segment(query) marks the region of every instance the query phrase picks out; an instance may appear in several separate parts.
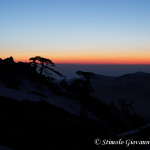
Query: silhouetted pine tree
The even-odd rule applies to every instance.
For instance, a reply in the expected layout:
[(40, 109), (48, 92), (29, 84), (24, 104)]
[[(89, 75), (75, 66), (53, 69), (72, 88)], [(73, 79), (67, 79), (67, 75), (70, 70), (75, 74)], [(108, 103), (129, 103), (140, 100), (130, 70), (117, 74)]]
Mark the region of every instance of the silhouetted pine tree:
[(36, 60), (37, 61), (36, 57), (32, 57), (28, 60), (33, 61), (30, 63), (34, 65), (33, 66), (34, 70), (36, 70), (37, 66)]
[(50, 72), (48, 71), (51, 71), (58, 75), (62, 77), (65, 77), (63, 75), (54, 69), (49, 66), (52, 65), (50, 66), (55, 67), (55, 65), (51, 60), (40, 56), (35, 56), (37, 57), (32, 57), (28, 60), (30, 60), (34, 61), (32, 62), (33, 66), (35, 69), (36, 71), (37, 66), (37, 62), (40, 62), (40, 69), (39, 69), (41, 77), (42, 76), (44, 71), (45, 74), (47, 79), (52, 80), (54, 80), (54, 78), (52, 77)]
[(42, 75), (43, 74), (43, 70), (48, 67), (45, 66), (52, 65), (50, 66), (55, 66), (55, 65), (50, 59), (44, 58), (40, 56), (36, 56), (35, 58), (37, 58), (35, 59), (39, 61), (41, 65), (40, 70), (40, 74)]
[(90, 100), (90, 93), (95, 91), (92, 89), (94, 88), (92, 88), (90, 83), (90, 79), (94, 77), (94, 73), (90, 72), (77, 71), (76, 74), (77, 74), (83, 77), (86, 80), (78, 79), (74, 80), (73, 84), (72, 85), (73, 89), (74, 87), (73, 91), (76, 93), (73, 93), (77, 95), (75, 96), (79, 99), (81, 106), (81, 114), (84, 114), (85, 111), (88, 106), (88, 104)]
[(94, 73), (90, 72), (78, 71), (75, 73), (77, 74), (84, 77), (85, 78), (87, 83), (90, 84), (90, 79), (91, 79), (95, 76)]

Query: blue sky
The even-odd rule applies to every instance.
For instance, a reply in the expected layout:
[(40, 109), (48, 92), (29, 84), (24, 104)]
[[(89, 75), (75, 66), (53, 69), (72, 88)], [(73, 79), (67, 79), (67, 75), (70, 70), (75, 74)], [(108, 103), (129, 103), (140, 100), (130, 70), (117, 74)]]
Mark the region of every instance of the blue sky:
[(150, 55), (150, 43), (149, 45), (150, 37), (150, 0), (0, 0), (0, 16), (1, 20), (0, 29), (0, 51), (2, 56), (5, 57), (9, 55), (12, 55), (18, 59), (25, 59), (33, 55), (37, 55), (52, 56), (57, 61), (62, 59), (62, 62), (68, 59), (69, 63), (73, 58), (77, 62), (83, 59), (86, 63), (89, 59), (90, 63), (95, 59), (98, 63), (102, 63), (98, 61), (102, 56), (104, 63), (111, 59), (113, 64), (117, 56), (126, 60), (127, 61), (133, 58), (137, 62), (138, 57), (142, 56), (142, 60), (139, 57), (139, 62), (144, 59), (149, 59), (148, 55)]

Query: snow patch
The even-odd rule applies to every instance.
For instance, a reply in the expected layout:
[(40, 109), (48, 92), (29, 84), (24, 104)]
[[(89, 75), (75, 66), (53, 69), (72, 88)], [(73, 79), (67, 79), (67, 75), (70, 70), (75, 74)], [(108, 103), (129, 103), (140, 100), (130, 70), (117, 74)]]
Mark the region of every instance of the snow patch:
[(12, 149), (4, 146), (0, 146), (0, 150), (12, 150)]

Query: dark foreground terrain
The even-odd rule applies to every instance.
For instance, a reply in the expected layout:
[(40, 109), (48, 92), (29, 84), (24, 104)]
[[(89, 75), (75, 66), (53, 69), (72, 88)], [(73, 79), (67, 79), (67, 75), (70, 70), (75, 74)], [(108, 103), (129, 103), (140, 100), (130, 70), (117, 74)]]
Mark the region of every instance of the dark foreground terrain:
[[(15, 63), (12, 57), (11, 57), (4, 60), (0, 59), (0, 136), (0, 146), (5, 146), (10, 148), (13, 150), (59, 150), (63, 149), (68, 150), (85, 150), (114, 149), (136, 149), (140, 150), (143, 149), (148, 150), (150, 147), (150, 143), (145, 145), (139, 141), (150, 141), (150, 125), (132, 109), (132, 107), (123, 99), (119, 101), (119, 107), (116, 106), (115, 103), (107, 104), (103, 102), (99, 99), (91, 95), (92, 92), (101, 93), (106, 95), (110, 95), (109, 90), (102, 92), (104, 90), (108, 88), (117, 93), (117, 89), (121, 89), (122, 83), (120, 87), (120, 80), (116, 79), (112, 81), (99, 78), (99, 82), (93, 73), (89, 72), (78, 71), (77, 73), (80, 77), (68, 83), (63, 75), (47, 65), (44, 61), (49, 62), (54, 65), (51, 61), (42, 57), (36, 57), (32, 58), (32, 65), (29, 63)], [(134, 81), (135, 77), (127, 79), (126, 76), (122, 88), (125, 92), (132, 84), (132, 89), (139, 86), (130, 83)], [(52, 71), (63, 78), (60, 83), (54, 81), (51, 75), (46, 76), (43, 72), (48, 69)], [(34, 59), (40, 59), (42, 65), (38, 73), (37, 69), (37, 65)], [(92, 88), (93, 81), (100, 83), (101, 87), (96, 89)], [(134, 141), (127, 147), (126, 141), (129, 140)], [(144, 78), (144, 83), (149, 83), (149, 74), (148, 78)], [(139, 87), (143, 87), (142, 82), (140, 82)], [(141, 77), (138, 73), (138, 82)], [(121, 145), (120, 141), (124, 141)], [(121, 78), (121, 84), (122, 82), (122, 76)], [(90, 83), (92, 78), (92, 84)], [(111, 86), (115, 84), (117, 86)], [(148, 91), (146, 87), (144, 89)]]
[(47, 103), (43, 101), (39, 102), (34, 102), (26, 101), (22, 102), (11, 99), (0, 97), (0, 137), (0, 145), (4, 145), (10, 147), (15, 150), (40, 149), (38, 150), (59, 149), (87, 149), (91, 149), (94, 145), (94, 139), (98, 136), (104, 137), (109, 135), (108, 129), (109, 128), (96, 121), (90, 120), (72, 115), (61, 109)]
[(150, 140), (150, 127), (146, 127), (140, 130), (138, 130), (134, 133), (130, 134), (130, 132), (125, 135), (117, 136), (120, 134), (113, 133), (113, 131), (109, 125), (105, 125), (99, 122), (76, 116), (72, 115), (61, 109), (47, 103), (43, 101), (39, 102), (24, 101), (22, 102), (11, 99), (0, 97), (0, 145), (6, 146), (11, 148), (14, 150), (34, 150), (32, 149), (41, 150), (58, 150), (62, 149), (75, 150), (81, 150), (85, 149), (89, 150), (100, 149), (139, 149), (137, 148), (144, 149), (148, 149), (144, 147), (149, 147), (149, 145), (131, 145), (127, 148), (125, 144), (123, 145), (106, 145), (101, 146), (101, 145), (97, 146), (93, 143), (96, 138), (112, 140), (117, 140), (121, 139), (125, 141), (125, 140), (129, 139), (140, 140)]

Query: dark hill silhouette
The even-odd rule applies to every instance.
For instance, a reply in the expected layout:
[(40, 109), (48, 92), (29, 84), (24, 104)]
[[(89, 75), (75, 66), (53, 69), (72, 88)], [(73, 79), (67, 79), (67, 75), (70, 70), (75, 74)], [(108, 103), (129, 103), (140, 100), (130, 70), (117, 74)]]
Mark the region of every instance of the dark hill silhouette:
[(95, 91), (96, 92), (92, 94), (104, 102), (108, 104), (112, 103), (110, 102), (115, 102), (115, 104), (118, 104), (118, 100), (121, 99), (126, 99), (127, 102), (132, 102), (136, 112), (147, 118), (147, 116), (150, 120), (150, 113), (149, 109), (150, 101), (150, 73), (138, 72), (136, 73), (128, 74), (118, 77), (100, 76), (98, 74), (96, 78), (91, 80), (91, 83), (92, 87)]
[[(56, 79), (53, 77), (49, 71), (51, 71), (58, 75), (63, 79), (65, 78), (61, 73), (53, 68), (51, 68), (47, 65), (52, 64), (50, 65), (54, 67), (55, 65), (52, 61), (46, 58), (40, 57), (41, 56), (31, 57), (30, 60), (34, 62), (28, 63), (21, 62), (15, 63), (13, 58), (11, 55), (11, 57), (4, 59), (5, 60), (0, 59), (0, 79), (3, 83), (7, 85), (8, 89), (9, 88), (17, 89), (21, 83), (24, 78), (25, 81), (25, 79), (30, 81), (39, 83), (40, 86), (42, 86), (42, 84), (46, 84), (50, 86), (53, 90), (57, 91), (58, 88), (54, 82), (51, 82)], [(36, 70), (39, 69), (40, 71), (40, 73)], [(39, 67), (39, 62), (41, 62), (40, 65)], [(38, 62), (35, 61), (40, 61)]]
[[(94, 139), (98, 137), (102, 138), (118, 138), (119, 133), (120, 134), (144, 125), (145, 121), (135, 112), (139, 109), (132, 110), (132, 103), (128, 102), (128, 100), (134, 100), (135, 104), (140, 104), (141, 100), (149, 107), (145, 101), (149, 101), (150, 74), (142, 73), (129, 74), (118, 77), (113, 77), (98, 75), (96, 75), (91, 72), (77, 71), (79, 78), (72, 81), (74, 82), (67, 82), (66, 78), (53, 68), (55, 64), (50, 60), (39, 56), (30, 58), (33, 63), (22, 63), (24, 62), (15, 63), (12, 57), (8, 58), (4, 60), (0, 59), (0, 120), (1, 124), (0, 133), (0, 145), (4, 145), (17, 150), (24, 149), (78, 149), (85, 149), (89, 150), (99, 149), (99, 147), (95, 147), (94, 143)], [(51, 75), (45, 73), (45, 71), (52, 71), (61, 76), (63, 80), (62, 82), (51, 82)], [(87, 111), (85, 115), (79, 113), (86, 108)], [(37, 64), (40, 60), (41, 65)], [(39, 66), (39, 72), (37, 71)]]

